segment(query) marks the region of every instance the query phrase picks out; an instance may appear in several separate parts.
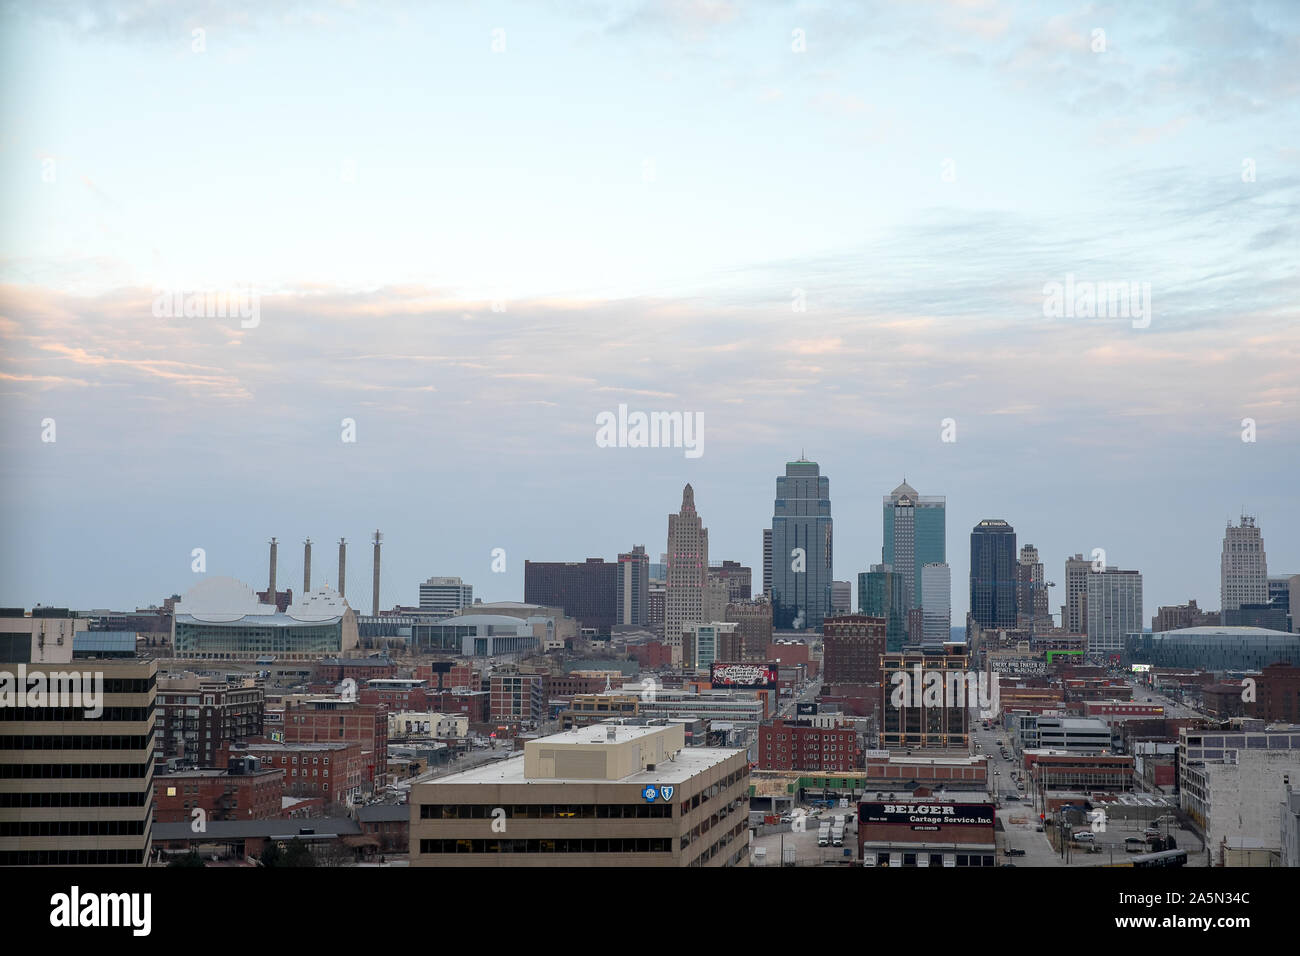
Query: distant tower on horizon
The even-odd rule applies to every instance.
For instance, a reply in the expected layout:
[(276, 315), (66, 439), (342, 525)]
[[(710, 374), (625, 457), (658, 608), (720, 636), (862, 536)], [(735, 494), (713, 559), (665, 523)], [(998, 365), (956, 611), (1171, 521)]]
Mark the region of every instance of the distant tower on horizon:
[(346, 544), (346, 538), (339, 538), (338, 565), (338, 591), (341, 596), (345, 597)]
[(269, 603), (273, 605), (276, 604), (277, 592), (276, 588), (277, 582), (278, 546), (276, 537), (271, 537), (270, 542), (269, 567), (269, 582), (268, 587)]
[(883, 533), (882, 564), (890, 567), (902, 579), (904, 604), (907, 610), (921, 607), (921, 570), (926, 563), (946, 563), (946, 499), (942, 496), (921, 496), (905, 481), (883, 498)]
[(708, 582), (708, 532), (695, 508), (693, 488), (689, 483), (684, 486), (680, 513), (668, 515), (667, 560), (664, 602), (664, 642), (671, 650), (673, 664), (681, 664), (683, 631), (688, 623), (711, 623), (703, 621), (704, 597)]
[(379, 613), (380, 591), (380, 576), (381, 544), (382, 536), (377, 529), (373, 539), (374, 544), (373, 557), (373, 586), (372, 615), (377, 617)]
[(303, 592), (305, 596), (311, 589), (311, 541), (308, 537), (304, 543), (304, 583)]
[(1231, 612), (1237, 612), (1243, 604), (1266, 604), (1269, 599), (1267, 564), (1262, 534), (1254, 516), (1242, 515), (1238, 527), (1228, 523), (1222, 545), (1221, 558), (1221, 619), (1225, 625), (1231, 623)]
[(771, 527), (763, 529), (763, 573), (762, 590), (764, 595), (770, 602), (772, 594), (772, 556), (773, 552), (772, 535)]
[(772, 590), (773, 626), (775, 630), (801, 629), (820, 630), (824, 619), (831, 614), (833, 574), (833, 526), (828, 476), (821, 476), (818, 463), (802, 458), (787, 462), (784, 475), (777, 476), (772, 529)]

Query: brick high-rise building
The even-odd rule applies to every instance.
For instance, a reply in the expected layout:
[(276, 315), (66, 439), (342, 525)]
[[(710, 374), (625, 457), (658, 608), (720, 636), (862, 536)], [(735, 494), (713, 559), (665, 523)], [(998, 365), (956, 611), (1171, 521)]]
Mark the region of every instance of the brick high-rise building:
[(1203, 611), (1198, 608), (1196, 600), (1190, 598), (1186, 605), (1176, 606), (1163, 606), (1158, 608), (1157, 613), (1152, 619), (1152, 632), (1157, 633), (1193, 627), (1216, 626), (1220, 625), (1220, 613), (1211, 611)]
[(496, 720), (512, 720), (531, 721), (540, 720), (546, 715), (545, 675), (530, 673), (507, 673), (494, 673), (490, 680), (491, 719)]
[(204, 681), (196, 677), (162, 678), (158, 683), (155, 752), (158, 760), (176, 759), (196, 767), (212, 768), (223, 745), (238, 740), (262, 736), (264, 729), (265, 691), (257, 687), (232, 687), (223, 681)]
[(733, 622), (738, 625), (737, 629), (739, 657), (727, 658), (744, 662), (767, 661), (767, 649), (772, 639), (772, 608), (767, 600), (760, 598), (756, 600), (728, 604), (724, 618), (727, 622)]
[(1088, 586), (1088, 577), (1092, 567), (1092, 562), (1083, 558), (1081, 553), (1065, 560), (1066, 604), (1063, 608), (1063, 617), (1062, 626), (1068, 634), (1083, 634), (1087, 633), (1086, 606)]
[(1300, 724), (1300, 667), (1283, 663), (1273, 663), (1264, 667), (1258, 675), (1253, 675), (1256, 685), (1255, 701), (1246, 703), (1246, 712), (1249, 716), (1265, 720), (1271, 723)]
[(879, 683), (881, 679), (881, 658), (886, 652), (886, 619), (858, 614), (827, 618), (823, 626), (823, 681), (827, 684), (868, 684)]
[(727, 601), (732, 603), (751, 600), (752, 582), (752, 569), (741, 565), (738, 561), (724, 560), (719, 564), (710, 566), (708, 572), (709, 580), (723, 582), (727, 590)]

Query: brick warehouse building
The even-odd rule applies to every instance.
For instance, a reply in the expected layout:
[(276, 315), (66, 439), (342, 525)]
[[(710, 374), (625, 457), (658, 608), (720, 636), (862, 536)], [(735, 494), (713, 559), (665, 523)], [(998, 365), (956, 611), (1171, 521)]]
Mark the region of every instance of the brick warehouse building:
[(886, 653), (886, 619), (858, 614), (828, 617), (823, 624), (823, 681), (830, 684), (849, 683), (880, 683), (881, 657)]
[(811, 721), (787, 721), (780, 719), (759, 727), (758, 770), (791, 771), (845, 772), (861, 769), (864, 755), (858, 746), (856, 732), (850, 727), (825, 728), (812, 725)]
[(928, 792), (923, 788), (915, 792), (876, 793), (872, 800), (860, 802), (858, 810), (859, 857), (865, 867), (994, 867), (996, 862), (995, 807), (986, 800), (971, 800), (971, 793)]
[(286, 773), (283, 769), (262, 769), (257, 759), (237, 758), (230, 759), (228, 770), (207, 769), (184, 771), (154, 776), (155, 820), (159, 822), (191, 822), (194, 808), (201, 808), (209, 821), (223, 820), (268, 819), (280, 816), (285, 788), (284, 781)]
[(223, 753), (223, 758), (255, 757), (263, 768), (283, 771), (283, 791), (285, 795), (319, 797), (329, 802), (344, 803), (362, 798), (369, 771), (369, 757), (355, 741), (284, 743), (265, 741), (256, 741), (236, 745)]
[[(361, 785), (367, 790), (379, 789), (387, 785), (388, 735), (388, 708), (384, 703), (368, 704), (331, 697), (286, 697), (284, 703), (282, 731), (285, 743), (330, 742), (348, 741), (359, 744), (366, 769)], [(286, 786), (291, 786), (293, 780), (287, 779)]]

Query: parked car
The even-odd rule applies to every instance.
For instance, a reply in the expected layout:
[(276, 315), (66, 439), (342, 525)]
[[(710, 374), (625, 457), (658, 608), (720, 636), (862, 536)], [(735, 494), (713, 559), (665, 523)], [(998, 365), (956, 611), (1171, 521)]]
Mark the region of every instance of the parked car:
[(1006, 855), (1011, 856), (1022, 856), (1026, 855), (1026, 851), (1018, 848), (1007, 848), (1005, 851)]
[(1085, 843), (1095, 843), (1096, 839), (1095, 834), (1090, 830), (1081, 830), (1073, 833), (1072, 837), (1075, 842)]
[(1148, 851), (1147, 841), (1141, 838), (1135, 837), (1130, 837), (1125, 840), (1125, 848), (1126, 852), (1135, 853), (1144, 853)]

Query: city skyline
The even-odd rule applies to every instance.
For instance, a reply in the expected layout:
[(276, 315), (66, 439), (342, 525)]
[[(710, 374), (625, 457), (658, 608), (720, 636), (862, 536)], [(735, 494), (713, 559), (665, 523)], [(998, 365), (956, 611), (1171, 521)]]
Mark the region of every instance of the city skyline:
[[(572, 553), (556, 554), (552, 551), (518, 556), (517, 589), (513, 589), (510, 552), (501, 557), (489, 549), (481, 562), (481, 570), (477, 576), (459, 567), (449, 570), (443, 567), (421, 571), (413, 577), (402, 568), (409, 560), (412, 542), (398, 535), (393, 539), (385, 531), (383, 569), (379, 606), (383, 611), (399, 606), (419, 606), (421, 587), (438, 578), (458, 577), (463, 579), (466, 588), (485, 603), (524, 600), (523, 561), (580, 563), (595, 556), (614, 563), (628, 545), (619, 545), (612, 555), (579, 549)], [(190, 554), (184, 555), (186, 577), (177, 577), (175, 587), (164, 587), (138, 600), (98, 602), (32, 599), (25, 602), (0, 600), (0, 606), (43, 606), (67, 607), (77, 610), (104, 609), (122, 610), (158, 604), (173, 593), (183, 594), (205, 577), (230, 576), (259, 590), (266, 586), (268, 574), (265, 540), (260, 537), (235, 568), (211, 566), (202, 575), (187, 571), (193, 562)], [(1152, 597), (1150, 579), (1163, 576), (1158, 568), (1120, 558), (1118, 563), (1142, 573), (1146, 594), (1145, 605), (1152, 614), (1157, 607), (1183, 605), (1189, 597), (1208, 610), (1216, 610), (1219, 575), (1215, 574), (1215, 586), (1211, 594), (1184, 593), (1177, 583), (1157, 597)], [(281, 534), (280, 544), (294, 543), (299, 545), (280, 549), (277, 564), (277, 578), (284, 590), (293, 590), (296, 600), (299, 596), (294, 584), (304, 577), (302, 539)], [(360, 613), (365, 613), (373, 601), (370, 559), (362, 557), (363, 566), (358, 570), (358, 558), (352, 548), (353, 582), (348, 589), (353, 592), (347, 603)], [(1061, 606), (1067, 603), (1065, 564), (1072, 554), (1063, 553), (1055, 563), (1060, 568), (1054, 573), (1052, 561), (1038, 549), (1048, 581), (1056, 572), (1061, 583), (1048, 592), (1049, 610), (1058, 626), (1065, 626), (1060, 619)], [(951, 588), (952, 627), (962, 627), (969, 605), (967, 588)], [(723, 560), (737, 560), (741, 565), (762, 568), (761, 551), (756, 564), (740, 548), (723, 548), (718, 557), (710, 556), (710, 565), (720, 565)], [(335, 565), (317, 562), (313, 578), (313, 586), (337, 589)], [(878, 560), (859, 568), (835, 568), (835, 579), (856, 581), (858, 575), (879, 564)], [(952, 579), (962, 581), (969, 579), (969, 561), (950, 562)], [(969, 554), (970, 530), (959, 535), (967, 546), (954, 552), (960, 558)], [(364, 535), (344, 535), (350, 543), (359, 540), (364, 548), (372, 544)], [(1279, 568), (1268, 575), (1273, 578), (1286, 577), (1300, 572)], [(856, 583), (853, 584), (854, 612), (861, 612)], [(503, 561), (508, 569), (506, 573), (496, 573), (491, 569)], [(1267, 525), (1256, 516), (1246, 515), (1255, 518), (1256, 526), (1267, 534)], [(620, 539), (633, 540), (613, 528), (610, 532)], [(1091, 548), (1083, 552), (1085, 563), (1091, 562)], [(1116, 561), (1114, 553), (1107, 550), (1107, 562)], [(1218, 543), (1222, 544), (1223, 527), (1218, 528)], [(7, 583), (0, 584), (0, 593), (12, 586)], [(354, 579), (364, 571), (364, 579), (360, 584)], [(399, 557), (396, 568), (393, 553), (395, 548)]]

